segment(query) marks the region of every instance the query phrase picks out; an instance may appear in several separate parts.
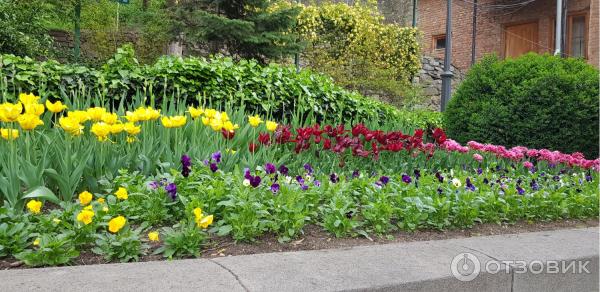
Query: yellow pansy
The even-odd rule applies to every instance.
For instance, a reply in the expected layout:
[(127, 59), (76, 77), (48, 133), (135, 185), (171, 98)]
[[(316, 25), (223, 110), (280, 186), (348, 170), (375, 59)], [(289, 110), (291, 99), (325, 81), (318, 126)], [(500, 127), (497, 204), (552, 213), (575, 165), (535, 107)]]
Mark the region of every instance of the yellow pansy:
[(59, 124), (62, 129), (71, 135), (75, 136), (79, 136), (82, 133), (84, 126), (80, 124), (80, 120), (78, 117), (72, 116), (69, 116), (65, 117), (61, 117), (59, 120)]
[(0, 121), (3, 122), (12, 122), (17, 121), (17, 120), (21, 114), (23, 107), (21, 103), (20, 102), (14, 104), (10, 103), (6, 103), (0, 104)]
[(19, 131), (15, 129), (0, 129), (0, 135), (3, 139), (8, 140), (14, 140), (18, 138), (19, 136)]
[(198, 227), (205, 228), (206, 228), (213, 223), (213, 215), (209, 215), (209, 216), (202, 217), (201, 219), (196, 221)]
[(251, 126), (255, 128), (260, 124), (262, 123), (262, 119), (257, 115), (253, 116), (249, 116), (248, 118), (248, 121)]
[(186, 124), (187, 118), (184, 116), (176, 116), (168, 117), (166, 116), (161, 119), (162, 125), (166, 128), (176, 128), (184, 126)]
[(37, 115), (28, 113), (28, 114), (21, 115), (17, 120), (22, 129), (28, 131), (35, 129), (37, 126), (44, 125), (44, 123)]
[(26, 206), (31, 213), (34, 214), (38, 214), (42, 211), (41, 210), (43, 204), (41, 201), (37, 200), (30, 200), (27, 204)]
[(201, 116), (204, 112), (204, 110), (200, 108), (189, 107), (188, 110), (188, 111), (193, 119), (195, 119)]
[(40, 240), (41, 239), (37, 238), (33, 241), (33, 246), (39, 246), (40, 242)]
[(105, 108), (101, 107), (93, 107), (88, 109), (87, 110), (87, 114), (89, 115), (90, 119), (96, 122), (97, 122), (101, 121), (104, 114), (108, 112), (107, 111)]
[(116, 124), (118, 121), (118, 115), (115, 113), (111, 113), (107, 112), (103, 114), (101, 118), (102, 122), (103, 122), (110, 125)]
[(85, 192), (80, 193), (78, 197), (81, 205), (84, 206), (88, 205), (93, 199), (93, 195), (89, 192), (87, 191), (83, 191)]
[(90, 120), (91, 118), (88, 112), (86, 111), (77, 110), (75, 111), (71, 111), (67, 113), (67, 117), (71, 117), (78, 120), (80, 124)]
[(39, 102), (40, 97), (35, 95), (32, 93), (20, 93), (19, 96), (19, 101), (25, 105), (30, 104), (35, 104)]
[(125, 123), (124, 128), (124, 130), (130, 135), (136, 135), (140, 133), (141, 131), (141, 127), (136, 125), (132, 122)]
[(84, 207), (83, 210), (93, 211), (93, 206), (92, 205), (88, 205)]
[(51, 112), (53, 113), (57, 113), (61, 112), (67, 108), (68, 107), (61, 102), (62, 101), (57, 101), (54, 103), (52, 103), (48, 100), (46, 100), (45, 104), (47, 109)]
[(61, 222), (61, 220), (57, 218), (53, 218), (52, 221), (56, 224), (62, 223)]
[(268, 131), (273, 132), (277, 129), (278, 124), (275, 122), (271, 121), (267, 121), (266, 123), (266, 127)]
[(97, 202), (101, 204), (105, 203), (105, 199), (103, 198), (99, 198), (98, 197)]
[(117, 217), (111, 219), (108, 224), (108, 228), (110, 232), (115, 233), (116, 233), (122, 229), (125, 225), (127, 221), (125, 217), (121, 216), (117, 216)]
[(103, 122), (98, 122), (100, 123), (94, 123), (91, 128), (91, 132), (97, 137), (99, 141), (105, 141), (110, 133), (111, 127), (110, 125)]
[(102, 209), (102, 211), (107, 212), (109, 211), (109, 208), (106, 206), (105, 205)]
[(128, 199), (128, 191), (123, 187), (119, 187), (119, 188), (115, 193), (116, 197), (119, 199), (124, 200)]
[(93, 218), (95, 215), (95, 213), (93, 211), (84, 209), (77, 215), (77, 221), (79, 221), (85, 224), (86, 225), (90, 224), (93, 220)]
[(43, 104), (37, 104), (33, 103), (31, 104), (25, 104), (25, 113), (39, 116), (43, 114), (45, 110), (45, 108)]
[(160, 240), (159, 237), (159, 233), (157, 231), (153, 231), (148, 233), (148, 239), (153, 242), (156, 242)]

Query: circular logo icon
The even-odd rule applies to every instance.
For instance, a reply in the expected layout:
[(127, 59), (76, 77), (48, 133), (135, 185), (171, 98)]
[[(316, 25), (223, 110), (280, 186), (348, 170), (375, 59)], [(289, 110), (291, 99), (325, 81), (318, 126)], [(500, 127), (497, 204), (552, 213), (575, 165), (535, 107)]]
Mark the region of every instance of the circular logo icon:
[(476, 256), (470, 253), (461, 253), (454, 257), (451, 263), (451, 271), (454, 277), (459, 280), (464, 282), (470, 281), (474, 279), (479, 275), (481, 268), (480, 262)]

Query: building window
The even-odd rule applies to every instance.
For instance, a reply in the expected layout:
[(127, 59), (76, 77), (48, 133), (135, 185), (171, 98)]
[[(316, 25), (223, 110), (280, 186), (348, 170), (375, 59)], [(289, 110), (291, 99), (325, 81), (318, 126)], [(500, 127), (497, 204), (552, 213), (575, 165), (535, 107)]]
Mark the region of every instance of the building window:
[(443, 50), (445, 49), (446, 39), (445, 35), (436, 35), (438, 36), (433, 36), (433, 46), (435, 50)]
[[(587, 58), (587, 47), (588, 21), (586, 13), (574, 13), (567, 17), (566, 40), (566, 46), (564, 49), (565, 53), (570, 57), (581, 58)], [(556, 21), (553, 17), (551, 24), (552, 24), (550, 40), (551, 40), (550, 46), (553, 53), (555, 49), (555, 29)]]
[(573, 57), (585, 57), (586, 45), (586, 39), (585, 16), (575, 16), (570, 19), (571, 28), (569, 32), (570, 36), (569, 43), (570, 47), (569, 54)]

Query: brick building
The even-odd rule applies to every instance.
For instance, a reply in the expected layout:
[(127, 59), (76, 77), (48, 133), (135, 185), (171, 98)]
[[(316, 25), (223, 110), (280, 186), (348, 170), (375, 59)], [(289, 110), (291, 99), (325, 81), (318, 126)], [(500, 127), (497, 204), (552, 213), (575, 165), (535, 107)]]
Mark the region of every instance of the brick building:
[[(475, 5), (475, 0), (453, 0), (452, 17), (452, 63), (460, 69), (467, 69), (471, 66), (472, 52), (473, 22), (474, 8), (477, 4), (475, 43), (475, 61), (489, 53), (495, 53), (503, 58), (517, 56), (530, 51), (541, 53), (554, 53), (554, 37), (557, 0), (478, 0)], [(566, 46), (565, 51), (569, 56), (585, 58), (591, 64), (599, 67), (599, 38), (600, 34), (599, 23), (599, 0), (567, 0), (567, 21)], [(443, 59), (445, 42), (446, 0), (418, 0), (418, 26), (423, 33), (423, 54)]]

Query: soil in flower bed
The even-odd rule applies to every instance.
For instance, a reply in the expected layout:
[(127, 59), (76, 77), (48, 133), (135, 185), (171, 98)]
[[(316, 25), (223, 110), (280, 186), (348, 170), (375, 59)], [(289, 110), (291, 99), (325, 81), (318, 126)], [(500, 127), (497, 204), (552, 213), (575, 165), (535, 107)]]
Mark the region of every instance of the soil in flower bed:
[[(405, 242), (436, 240), (507, 234), (511, 234), (572, 228), (598, 227), (599, 223), (597, 218), (585, 220), (567, 220), (548, 222), (519, 222), (515, 224), (505, 224), (501, 225), (493, 224), (477, 224), (469, 229), (463, 229), (442, 231), (434, 230), (419, 230), (412, 232), (399, 231), (393, 232), (386, 236), (367, 238), (361, 236), (352, 238), (336, 238), (318, 226), (310, 225), (304, 228), (304, 235), (287, 243), (279, 243), (275, 235), (264, 235), (255, 242), (251, 243), (235, 243), (230, 237), (216, 238), (209, 242), (209, 246), (203, 250), (201, 258), (211, 258), (227, 256), (279, 252), (327, 249)], [(108, 263), (102, 256), (89, 252), (82, 252), (80, 256), (74, 261), (74, 265), (87, 265)], [(0, 270), (29, 268), (16, 260), (0, 260)], [(155, 261), (165, 259), (160, 255), (150, 255), (140, 257), (140, 261)], [(157, 243), (151, 247), (152, 251), (161, 245)]]

